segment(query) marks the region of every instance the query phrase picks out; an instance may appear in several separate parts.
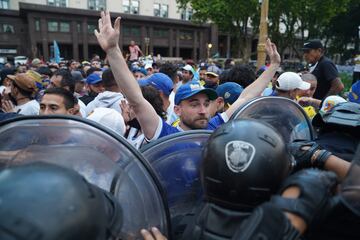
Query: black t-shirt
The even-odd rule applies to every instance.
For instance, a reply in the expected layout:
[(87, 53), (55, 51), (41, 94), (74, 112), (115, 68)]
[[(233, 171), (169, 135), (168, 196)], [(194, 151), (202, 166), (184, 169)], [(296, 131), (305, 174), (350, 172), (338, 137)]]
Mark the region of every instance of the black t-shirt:
[(317, 81), (318, 81), (316, 90), (314, 94), (314, 98), (322, 100), (324, 99), (331, 86), (331, 82), (338, 77), (338, 73), (337, 69), (335, 65), (331, 60), (324, 56), (322, 56), (319, 60), (315, 68), (311, 73), (317, 77)]

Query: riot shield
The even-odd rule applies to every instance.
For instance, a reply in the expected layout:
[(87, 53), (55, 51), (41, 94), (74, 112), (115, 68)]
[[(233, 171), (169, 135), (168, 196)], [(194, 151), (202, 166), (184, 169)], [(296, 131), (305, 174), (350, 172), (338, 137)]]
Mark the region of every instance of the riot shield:
[(25, 164), (36, 161), (44, 161), (70, 168), (80, 173), (91, 183), (113, 193), (123, 209), (123, 223), (121, 239), (140, 239), (140, 229), (156, 226), (167, 235), (170, 233), (169, 213), (163, 190), (151, 167), (138, 151), (131, 146), (125, 139), (110, 130), (106, 129), (94, 122), (81, 118), (61, 116), (28, 116), (10, 120), (0, 124), (0, 169), (15, 165)]
[(310, 140), (314, 139), (314, 132), (310, 121), (301, 106), (294, 101), (287, 98), (270, 96), (268, 97), (259, 97), (251, 100), (243, 105), (232, 115), (231, 119), (257, 119), (266, 122), (274, 127), (283, 137), (286, 143), (292, 142), (293, 140), (298, 139)]
[(202, 198), (202, 194), (199, 171), (200, 164), (202, 157), (202, 150), (204, 145), (212, 132), (208, 130), (192, 130), (173, 134), (163, 138), (161, 138), (147, 145), (140, 149), (143, 155), (149, 162), (157, 174), (164, 189), (165, 189), (171, 217), (173, 219), (178, 216), (182, 216), (190, 213)]
[(340, 196), (343, 203), (355, 214), (360, 217), (360, 162), (360, 145), (359, 145), (352, 161), (350, 169), (345, 179), (341, 185), (341, 191)]

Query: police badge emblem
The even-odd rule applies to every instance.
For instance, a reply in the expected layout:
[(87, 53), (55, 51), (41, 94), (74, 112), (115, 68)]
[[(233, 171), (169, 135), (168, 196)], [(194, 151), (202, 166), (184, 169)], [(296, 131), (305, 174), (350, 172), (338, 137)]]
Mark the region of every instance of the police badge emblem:
[(254, 157), (256, 151), (255, 147), (251, 144), (247, 142), (241, 141), (231, 141), (226, 144), (225, 149), (225, 157), (228, 168), (233, 172), (237, 173), (240, 172), (244, 172), (250, 165)]

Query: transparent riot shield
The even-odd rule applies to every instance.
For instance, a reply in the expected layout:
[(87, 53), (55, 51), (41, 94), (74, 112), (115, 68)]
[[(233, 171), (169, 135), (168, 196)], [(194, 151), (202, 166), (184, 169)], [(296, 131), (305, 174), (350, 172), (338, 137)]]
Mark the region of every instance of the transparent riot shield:
[(350, 169), (345, 179), (341, 185), (341, 190), (340, 194), (342, 202), (355, 214), (360, 217), (360, 162), (360, 144), (357, 149), (357, 151), (352, 161)]
[(70, 168), (80, 173), (91, 183), (113, 193), (123, 208), (123, 223), (121, 239), (140, 239), (140, 229), (156, 226), (168, 236), (169, 232), (169, 216), (167, 202), (164, 197), (164, 192), (151, 167), (138, 151), (131, 146), (125, 139), (110, 130), (104, 128), (94, 122), (74, 117), (56, 116), (28, 116), (10, 120), (0, 124), (0, 169), (15, 165), (25, 164), (36, 161), (44, 161)]
[(266, 122), (271, 125), (276, 129), (277, 129), (287, 143), (297, 139), (311, 140), (314, 139), (314, 132), (310, 121), (301, 106), (296, 103), (296, 102), (286, 98), (280, 97), (271, 97), (261, 97), (255, 98), (243, 105), (232, 115), (231, 119), (257, 119)]
[(171, 217), (173, 219), (178, 216), (182, 216), (191, 212), (194, 208), (202, 199), (202, 194), (199, 171), (203, 146), (207, 141), (212, 132), (208, 130), (193, 130), (170, 135), (153, 142), (140, 149), (143, 155), (149, 162), (157, 174), (164, 189), (165, 189)]

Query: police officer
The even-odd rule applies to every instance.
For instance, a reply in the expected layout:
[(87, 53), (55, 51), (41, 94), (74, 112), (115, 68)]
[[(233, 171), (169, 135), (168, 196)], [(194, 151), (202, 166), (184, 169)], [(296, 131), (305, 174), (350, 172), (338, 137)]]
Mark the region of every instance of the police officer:
[[(220, 127), (212, 134), (204, 150), (201, 168), (201, 177), (205, 198), (205, 203), (199, 207), (194, 220), (190, 222), (183, 235), (183, 239), (212, 239), (216, 240), (229, 239), (262, 239), (266, 236), (270, 239), (296, 239), (323, 219), (323, 215), (331, 206), (329, 199), (336, 184), (336, 175), (332, 173), (318, 170), (304, 170), (287, 178), (290, 171), (291, 157), (287, 150), (283, 138), (271, 126), (256, 120), (234, 120)], [(274, 195), (268, 203), (264, 203), (277, 191), (279, 195)]]
[(118, 239), (122, 225), (122, 211), (120, 206), (110, 194), (95, 186), (89, 183), (75, 171), (51, 164), (42, 162), (36, 162), (30, 164), (3, 169), (0, 173), (0, 239), (29, 240), (53, 240), (60, 239), (64, 240), (77, 239), (99, 240), (114, 239)]
[(313, 126), (318, 129), (318, 135), (316, 142), (323, 148), (331, 152), (338, 157), (348, 161), (351, 161), (355, 153), (357, 145), (360, 143), (360, 105), (356, 103), (348, 102), (340, 103), (336, 105), (329, 111), (324, 114), (318, 113), (312, 121)]
[(269, 200), (271, 195), (277, 192), (280, 185), (290, 172), (291, 160), (290, 155), (287, 151), (283, 138), (271, 126), (256, 120), (235, 120), (223, 125), (214, 132), (209, 139), (203, 153), (203, 160), (201, 164), (201, 179), (205, 197), (205, 202), (198, 209), (193, 220), (189, 221), (182, 238), (185, 239), (229, 239), (233, 236), (241, 222), (249, 216), (254, 208), (264, 202)]
[[(360, 232), (358, 228), (360, 224), (360, 210), (354, 211), (351, 203), (355, 203), (360, 201), (360, 192), (355, 189), (359, 189), (359, 182), (360, 148), (359, 146), (352, 160), (352, 167), (349, 162), (337, 157), (330, 152), (323, 148), (315, 142), (307, 141), (296, 141), (290, 145), (291, 151), (295, 158), (296, 162), (295, 170), (306, 168), (316, 168), (328, 170), (336, 173), (338, 179), (341, 183), (341, 189), (340, 194), (332, 198), (332, 208), (322, 224), (308, 233), (307, 239), (360, 239)], [(351, 202), (350, 204), (345, 200), (346, 196), (350, 196)]]

